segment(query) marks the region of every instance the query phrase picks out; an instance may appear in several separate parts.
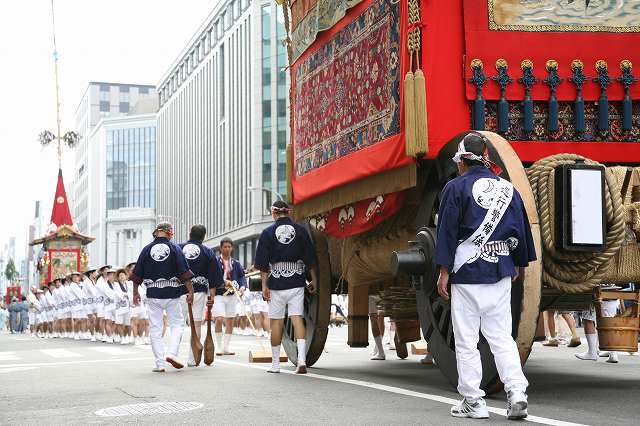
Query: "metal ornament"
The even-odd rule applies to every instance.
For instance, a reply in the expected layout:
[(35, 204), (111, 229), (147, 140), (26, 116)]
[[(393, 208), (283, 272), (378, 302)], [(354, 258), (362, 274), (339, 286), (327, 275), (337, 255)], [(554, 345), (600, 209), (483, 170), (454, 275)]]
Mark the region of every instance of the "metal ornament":
[(550, 92), (548, 102), (548, 116), (547, 129), (549, 133), (558, 132), (558, 115), (559, 107), (556, 94), (557, 88), (561, 83), (563, 79), (559, 77), (558, 70), (558, 62), (552, 59), (546, 62), (546, 68), (548, 75), (544, 80), (548, 87)]
[(598, 74), (599, 75), (592, 80), (602, 87), (598, 103), (598, 130), (604, 133), (608, 132), (609, 128), (609, 118), (607, 89), (611, 83), (611, 79), (608, 74), (608, 66), (605, 60), (598, 60), (595, 67)]
[(508, 132), (509, 124), (509, 105), (506, 96), (506, 89), (508, 85), (512, 83), (513, 79), (507, 74), (508, 66), (506, 59), (498, 59), (496, 62), (496, 70), (498, 71), (498, 75), (492, 78), (500, 87), (500, 98), (498, 104), (498, 133), (504, 134)]
[(470, 81), (476, 88), (476, 96), (473, 104), (472, 121), (472, 128), (475, 130), (485, 130), (485, 102), (482, 91), (483, 87), (486, 83), (487, 79), (483, 72), (483, 62), (479, 59), (473, 59), (471, 63), (471, 67), (473, 74)]
[(583, 71), (583, 64), (581, 60), (577, 59), (572, 61), (571, 67), (573, 72), (573, 74), (570, 80), (576, 87), (576, 97), (574, 107), (575, 111), (574, 124), (577, 135), (582, 135), (585, 131), (585, 109), (583, 95), (583, 87), (588, 78), (585, 75)]
[(631, 61), (627, 60), (620, 61), (620, 68), (623, 74), (616, 80), (623, 85), (624, 89), (623, 106), (623, 126), (622, 124), (623, 131), (632, 131), (632, 101), (630, 93), (631, 86), (639, 80), (633, 76), (632, 71), (633, 65)]
[(523, 110), (523, 120), (524, 118), (523, 129), (526, 134), (533, 132), (533, 102), (531, 94), (531, 90), (533, 86), (538, 80), (533, 73), (533, 61), (526, 59), (521, 62), (521, 68), (523, 72), (523, 76), (517, 80), (525, 87), (525, 96), (522, 104)]

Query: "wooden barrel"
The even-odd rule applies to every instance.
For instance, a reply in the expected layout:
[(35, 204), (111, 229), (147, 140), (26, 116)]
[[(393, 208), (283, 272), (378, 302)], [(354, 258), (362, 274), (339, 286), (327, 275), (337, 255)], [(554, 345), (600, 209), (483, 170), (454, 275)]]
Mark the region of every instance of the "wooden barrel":
[(396, 328), (396, 334), (400, 342), (405, 343), (417, 341), (421, 340), (420, 323), (417, 317), (415, 318), (392, 318), (395, 322)]
[(638, 333), (640, 329), (639, 319), (636, 317), (623, 317), (619, 316), (613, 317), (605, 317), (597, 316), (597, 328), (600, 350), (608, 351), (635, 352), (638, 350)]

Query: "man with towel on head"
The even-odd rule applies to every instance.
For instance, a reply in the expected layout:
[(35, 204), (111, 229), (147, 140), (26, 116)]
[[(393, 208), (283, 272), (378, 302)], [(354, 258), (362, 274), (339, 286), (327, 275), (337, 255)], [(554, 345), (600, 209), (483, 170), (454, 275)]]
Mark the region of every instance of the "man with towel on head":
[(453, 417), (488, 418), (488, 411), (481, 388), (482, 368), (478, 345), (480, 331), (484, 335), (493, 353), (498, 372), (508, 397), (507, 415), (510, 420), (526, 418), (528, 405), (526, 391), (528, 383), (522, 371), (518, 349), (512, 337), (511, 294), (512, 283), (536, 257), (534, 244), (524, 204), (519, 194), (510, 182), (499, 177), (500, 169), (489, 160), (488, 141), (480, 132), (469, 132), (461, 141), (453, 160), (457, 164), (460, 175), (446, 184), (441, 194), (438, 219), (435, 263), (439, 266), (438, 293), (445, 299), (449, 299), (448, 284), (451, 284), (451, 307), (458, 375), (458, 391), (464, 398), (460, 404), (450, 408)]
[[(173, 226), (167, 222), (159, 222), (153, 233), (154, 240), (144, 248), (140, 254), (130, 278), (134, 285), (133, 296), (135, 305), (140, 303), (139, 285), (144, 283), (146, 287), (147, 302), (150, 324), (151, 343), (156, 365), (152, 372), (165, 372), (165, 361), (171, 364), (174, 368), (180, 369), (185, 366), (178, 360), (178, 353), (184, 326), (184, 319), (180, 302), (180, 296), (187, 294), (186, 301), (188, 305), (193, 303), (193, 289), (191, 281), (193, 274), (188, 265), (181, 248), (170, 241), (173, 236)], [(166, 354), (164, 344), (162, 339), (163, 317), (165, 311), (169, 321), (170, 331), (169, 347)]]
[[(293, 323), (298, 352), (296, 374), (306, 374), (306, 332), (303, 320), (305, 286), (311, 293), (315, 292), (317, 279), (316, 266), (317, 262), (315, 250), (309, 234), (305, 228), (297, 224), (289, 217), (290, 209), (286, 202), (279, 200), (273, 203), (271, 210), (274, 223), (261, 232), (256, 252), (255, 267), (261, 271), (263, 297), (269, 304), (269, 314), (271, 330), (272, 366), (268, 371), (272, 373), (280, 373), (280, 349), (285, 311)], [(311, 281), (307, 286), (306, 277), (307, 269), (311, 274)]]

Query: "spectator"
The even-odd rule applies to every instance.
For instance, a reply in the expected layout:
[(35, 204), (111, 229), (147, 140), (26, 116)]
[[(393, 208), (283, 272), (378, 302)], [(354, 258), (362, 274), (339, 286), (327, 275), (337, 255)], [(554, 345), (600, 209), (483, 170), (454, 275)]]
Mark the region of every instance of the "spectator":
[(21, 303), (19, 303), (20, 313), (19, 333), (24, 333), (28, 331), (29, 325), (29, 303), (26, 298), (23, 294)]
[(8, 312), (4, 305), (5, 304), (0, 304), (0, 331), (4, 331), (6, 327), (7, 323), (8, 316)]
[(8, 308), (10, 321), (10, 331), (12, 335), (18, 330), (19, 326), (19, 316), (20, 306), (18, 303), (18, 299), (14, 296)]

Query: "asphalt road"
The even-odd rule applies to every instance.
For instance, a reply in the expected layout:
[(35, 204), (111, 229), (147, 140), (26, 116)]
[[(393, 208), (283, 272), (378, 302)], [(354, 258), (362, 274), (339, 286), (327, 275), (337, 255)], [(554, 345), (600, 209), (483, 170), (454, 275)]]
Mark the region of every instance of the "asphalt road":
[[(248, 350), (268, 346), (266, 339), (234, 336), (231, 347), (238, 353), (234, 356), (218, 357), (211, 367), (187, 368), (162, 374), (151, 373), (153, 365), (150, 346), (125, 346), (56, 339), (46, 340), (0, 333), (0, 421), (1, 425), (34, 424), (267, 424), (301, 425), (348, 424), (352, 425), (425, 424), (441, 425), (482, 423), (487, 424), (514, 424), (504, 418), (505, 395), (501, 394), (487, 398), (491, 413), (491, 420), (460, 420), (449, 417), (449, 406), (458, 396), (435, 366), (419, 365), (420, 356), (412, 355), (406, 360), (398, 360), (393, 352), (387, 351), (387, 361), (369, 361), (368, 349), (351, 349), (346, 346), (346, 328), (331, 329), (325, 353), (307, 376), (294, 375), (291, 364), (283, 364), (283, 374), (277, 375), (264, 373), (268, 365), (248, 363)], [(640, 401), (640, 356), (621, 355), (619, 364), (579, 361), (572, 354), (585, 348), (546, 348), (536, 344), (524, 371), (530, 382), (530, 421), (543, 424), (560, 425), (584, 424), (603, 425), (638, 424), (637, 411)], [(99, 410), (131, 404), (193, 402), (193, 409), (179, 413), (118, 416), (104, 416)], [(188, 333), (186, 329), (181, 356), (186, 359)]]

